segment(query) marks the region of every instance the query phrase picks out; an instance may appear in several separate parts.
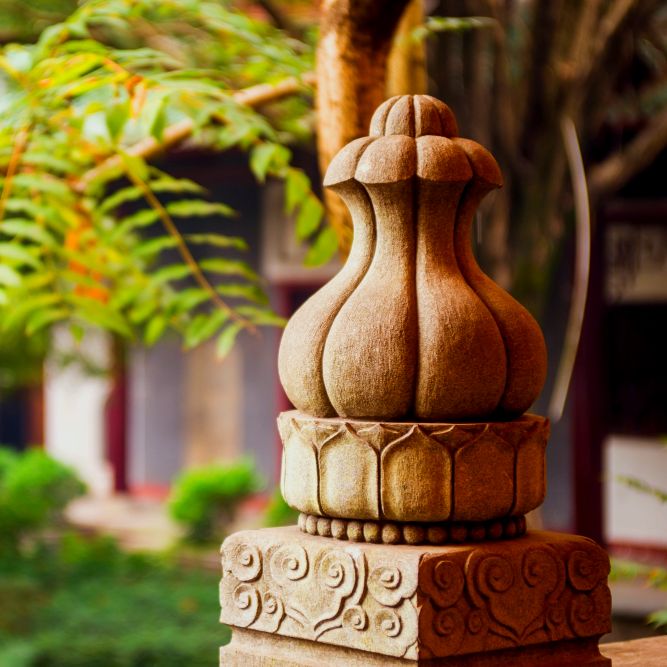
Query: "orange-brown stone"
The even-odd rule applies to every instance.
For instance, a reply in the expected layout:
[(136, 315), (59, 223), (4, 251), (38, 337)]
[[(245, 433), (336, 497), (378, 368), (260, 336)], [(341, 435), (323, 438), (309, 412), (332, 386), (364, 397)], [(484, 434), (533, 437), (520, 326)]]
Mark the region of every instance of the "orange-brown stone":
[(546, 349), (540, 328), (526, 310), (479, 269), (471, 248), (471, 224), (479, 203), (493, 189), (503, 185), (500, 170), (492, 155), (476, 142), (458, 138), (455, 117), (445, 104), (425, 94), (390, 98), (378, 108), (371, 123), (370, 136), (351, 141), (332, 160), (323, 183), (345, 201), (353, 218), (354, 236), (349, 258), (340, 273), (307, 301), (291, 318), (283, 334), (279, 355), (279, 373), (286, 392), (297, 409), (314, 416), (423, 421), (485, 420), (522, 414), (538, 396), (546, 376)]

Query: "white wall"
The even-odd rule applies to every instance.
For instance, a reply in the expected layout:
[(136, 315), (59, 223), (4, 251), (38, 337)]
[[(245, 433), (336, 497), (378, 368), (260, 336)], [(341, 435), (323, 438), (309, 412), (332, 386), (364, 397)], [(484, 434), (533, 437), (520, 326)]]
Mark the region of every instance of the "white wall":
[(667, 493), (667, 447), (657, 439), (612, 435), (605, 441), (605, 536), (609, 543), (635, 543), (639, 545), (667, 547), (667, 506), (656, 498), (629, 487), (616, 479), (620, 476), (633, 477)]
[[(104, 408), (111, 387), (109, 377), (88, 374), (79, 363), (64, 366), (58, 362), (58, 353), (63, 354), (75, 349), (76, 344), (66, 328), (59, 328), (54, 331), (54, 346), (58, 351), (46, 364), (44, 389), (45, 407), (45, 448), (53, 457), (73, 467), (88, 486), (91, 493), (98, 495), (110, 494), (112, 487), (111, 471), (105, 460)], [(110, 356), (110, 342), (107, 335), (97, 332), (88, 332), (81, 345), (81, 350), (96, 366), (107, 368)]]

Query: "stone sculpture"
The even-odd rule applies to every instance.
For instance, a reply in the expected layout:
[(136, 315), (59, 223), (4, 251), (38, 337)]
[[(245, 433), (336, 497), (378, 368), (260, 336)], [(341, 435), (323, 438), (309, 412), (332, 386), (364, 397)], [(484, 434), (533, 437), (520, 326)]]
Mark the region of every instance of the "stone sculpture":
[(284, 446), (281, 485), (287, 503), (301, 512), (298, 527), (238, 532), (223, 543), (222, 621), (234, 626), (232, 643), (221, 651), (222, 665), (294, 667), (301, 665), (609, 665), (596, 646), (600, 636), (610, 630), (609, 560), (603, 550), (585, 537), (526, 531), (524, 514), (544, 501), (547, 419), (525, 413), (540, 392), (546, 373), (546, 351), (539, 327), (526, 310), (482, 272), (474, 259), (470, 237), (473, 215), (484, 196), (503, 182), (494, 157), (477, 143), (457, 137), (456, 120), (446, 104), (428, 96), (398, 96), (379, 106), (371, 123), (370, 136), (349, 143), (332, 161), (324, 182), (344, 199), (354, 219), (354, 241), (344, 269), (296, 312), (284, 331), (279, 357), (280, 380), (297, 410), (280, 414), (278, 424)]
[(333, 159), (323, 183), (341, 196), (351, 210), (355, 230), (350, 257), (342, 271), (293, 315), (283, 335), (279, 357), (280, 376), (288, 396), (299, 410), (318, 417), (438, 420), (516, 416), (524, 412), (537, 397), (546, 375), (546, 350), (539, 326), (522, 306), (480, 271), (471, 250), (470, 229), (477, 206), (486, 194), (503, 183), (494, 157), (474, 142), (457, 138), (456, 122), (448, 106), (428, 96), (398, 96), (380, 105), (371, 122), (371, 136), (351, 142)]

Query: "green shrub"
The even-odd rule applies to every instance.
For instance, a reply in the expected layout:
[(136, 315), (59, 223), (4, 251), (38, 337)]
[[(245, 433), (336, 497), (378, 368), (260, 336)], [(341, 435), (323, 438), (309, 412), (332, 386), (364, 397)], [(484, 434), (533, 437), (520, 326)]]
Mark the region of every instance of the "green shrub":
[(2, 602), (0, 606), (0, 636), (4, 634), (23, 634), (31, 629), (35, 611), (44, 601), (47, 595), (40, 584), (34, 578), (27, 576), (23, 573), (16, 573), (12, 576), (0, 575), (0, 598)]
[(71, 468), (51, 458), (43, 451), (35, 449), (19, 454), (0, 448), (0, 551), (16, 551), (25, 537), (61, 520), (63, 511), (68, 502), (85, 491), (85, 487)]
[(285, 501), (279, 489), (276, 489), (266, 509), (264, 517), (264, 526), (271, 527), (291, 525), (297, 523), (298, 515), (298, 511), (290, 507)]
[[(123, 553), (110, 538), (85, 539), (77, 535), (66, 535), (56, 543), (39, 545), (32, 551), (17, 558), (0, 559), (0, 620), (5, 614), (10, 621), (0, 625), (0, 667), (205, 667), (216, 663), (218, 647), (229, 640), (229, 629), (219, 624), (218, 573), (191, 571), (159, 556)], [(19, 617), (12, 603), (22, 591), (23, 597)]]
[(224, 536), (240, 502), (262, 488), (263, 482), (252, 461), (247, 458), (230, 464), (193, 469), (185, 472), (176, 480), (169, 503), (169, 509), (172, 517), (187, 528), (187, 539), (196, 543), (219, 542)]

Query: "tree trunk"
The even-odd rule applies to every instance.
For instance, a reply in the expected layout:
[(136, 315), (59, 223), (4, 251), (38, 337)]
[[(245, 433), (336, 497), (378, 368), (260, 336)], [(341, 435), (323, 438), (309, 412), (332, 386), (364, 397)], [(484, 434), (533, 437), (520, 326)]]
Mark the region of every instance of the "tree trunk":
[[(324, 173), (334, 155), (345, 145), (354, 139), (366, 135), (372, 114), (386, 97), (387, 65), (394, 35), (402, 15), (411, 0), (324, 0), (322, 6), (321, 32), (317, 53), (317, 92), (316, 103), (318, 114), (318, 150), (320, 169)], [(326, 191), (325, 198), (329, 221), (338, 235), (340, 247), (343, 254), (348, 252), (351, 239), (351, 222), (346, 208), (336, 194)], [(411, 58), (413, 53), (407, 49), (406, 54)]]

